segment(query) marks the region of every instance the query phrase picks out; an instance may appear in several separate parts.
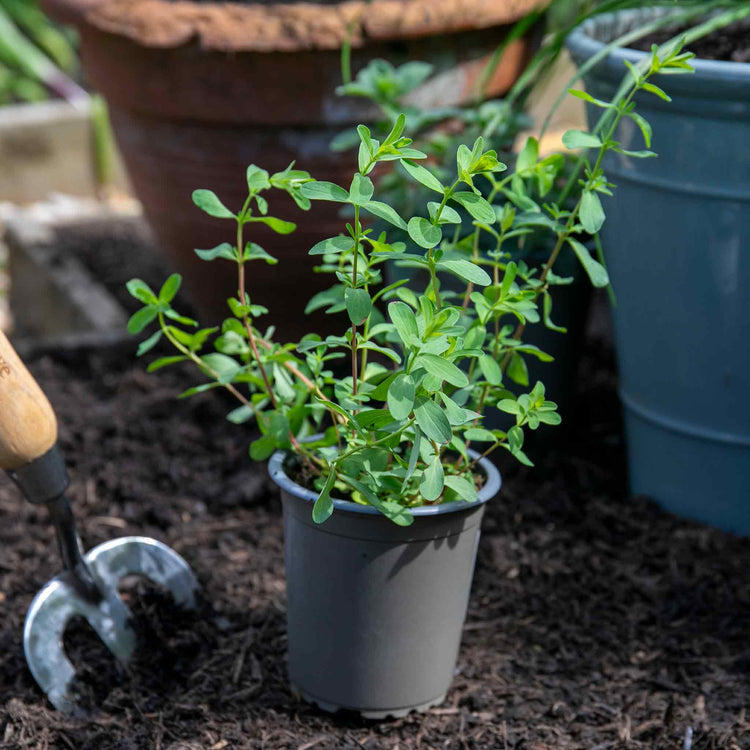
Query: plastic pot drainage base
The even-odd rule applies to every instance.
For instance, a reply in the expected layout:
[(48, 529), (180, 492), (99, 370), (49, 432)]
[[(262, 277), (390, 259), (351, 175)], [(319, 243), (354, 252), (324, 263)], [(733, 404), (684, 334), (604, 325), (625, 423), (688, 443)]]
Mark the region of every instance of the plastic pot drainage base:
[(425, 713), (431, 709), (440, 705), (446, 700), (447, 691), (436, 698), (419, 704), (399, 708), (376, 710), (365, 710), (324, 701), (300, 689), (290, 682), (291, 691), (300, 697), (306, 702), (316, 706), (327, 713), (336, 713), (342, 711), (351, 711), (368, 720), (400, 719), (412, 712), (419, 713)]

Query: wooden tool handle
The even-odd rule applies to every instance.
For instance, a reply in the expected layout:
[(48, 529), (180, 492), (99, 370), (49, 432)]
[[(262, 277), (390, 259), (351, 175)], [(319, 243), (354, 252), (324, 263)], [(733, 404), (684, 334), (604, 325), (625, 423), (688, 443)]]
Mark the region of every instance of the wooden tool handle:
[(16, 469), (42, 456), (54, 446), (57, 440), (57, 421), (52, 407), (44, 393), (23, 363), (5, 335), (0, 331), (0, 469), (7, 470)]

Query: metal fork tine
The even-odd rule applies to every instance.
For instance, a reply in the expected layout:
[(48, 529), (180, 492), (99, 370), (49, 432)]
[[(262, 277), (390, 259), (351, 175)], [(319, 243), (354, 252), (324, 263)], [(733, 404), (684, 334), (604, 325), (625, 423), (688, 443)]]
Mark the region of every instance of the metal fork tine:
[(125, 537), (101, 544), (85, 555), (85, 561), (104, 596), (96, 604), (85, 599), (67, 579), (68, 573), (63, 573), (47, 583), (34, 599), (27, 615), (24, 631), (24, 648), (28, 664), (37, 682), (55, 707), (62, 711), (76, 715), (85, 714), (71, 691), (76, 670), (64, 652), (63, 637), (66, 625), (76, 614), (84, 617), (121, 664), (126, 666), (136, 646), (136, 635), (130, 624), (132, 613), (119, 596), (117, 587), (126, 575), (141, 575), (170, 592), (178, 606), (195, 607), (195, 593), (198, 587), (197, 580), (184, 559), (168, 547), (153, 539), (141, 537)]

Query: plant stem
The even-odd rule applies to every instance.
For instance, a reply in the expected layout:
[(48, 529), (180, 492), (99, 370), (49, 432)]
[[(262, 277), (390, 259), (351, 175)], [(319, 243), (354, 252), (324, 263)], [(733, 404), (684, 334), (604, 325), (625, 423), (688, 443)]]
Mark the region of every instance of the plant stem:
[[(358, 384), (357, 336), (357, 325), (352, 323), (351, 361), (352, 375), (352, 392), (353, 396), (357, 396)], [(352, 275), (352, 288), (356, 290), (357, 280), (357, 271), (360, 242), (360, 237), (359, 206), (355, 206), (355, 215), (354, 222), (355, 239)]]

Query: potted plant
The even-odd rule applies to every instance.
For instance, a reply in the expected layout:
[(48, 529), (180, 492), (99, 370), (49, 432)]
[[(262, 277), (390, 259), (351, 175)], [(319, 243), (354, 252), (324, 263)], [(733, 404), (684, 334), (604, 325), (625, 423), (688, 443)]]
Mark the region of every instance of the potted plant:
[[(401, 714), (440, 703), (449, 687), (461, 638), (483, 510), (500, 486), (499, 474), (486, 457), (500, 448), (530, 465), (523, 449), (525, 431), (561, 421), (541, 382), (518, 396), (504, 386), (505, 378), (523, 368), (522, 354), (543, 356), (522, 338), (526, 323), (542, 318), (550, 322), (552, 267), (562, 251), (576, 256), (596, 286), (607, 285), (607, 274), (577, 237), (599, 229), (604, 218), (598, 194), (611, 190), (600, 164), (606, 152), (623, 150), (611, 137), (621, 119), (636, 117), (631, 101), (657, 71), (685, 72), (689, 56), (674, 47), (656, 52), (651, 63), (612, 103), (601, 103), (609, 122), (600, 136), (574, 130), (565, 134), (566, 146), (592, 153), (579, 200), (569, 211), (552, 204), (520, 211), (502, 195), (501, 184), (520, 194), (550, 166), (531, 153), (512, 175), (481, 139), (456, 151), (456, 172), (445, 182), (420, 162), (423, 156), (403, 134), (405, 118), (400, 115), (385, 138), (375, 140), (367, 127), (359, 126), (358, 168), (345, 188), (291, 167), (273, 175), (254, 165), (247, 168), (247, 194), (238, 211), (228, 208), (212, 190), (195, 190), (193, 200), (200, 209), (233, 225), (231, 241), (197, 253), (205, 260), (225, 259), (237, 266), (237, 294), (227, 301), (232, 314), (217, 328), (200, 328), (173, 308), (181, 277), (173, 274), (157, 292), (135, 278), (127, 288), (144, 305), (128, 322), (133, 334), (156, 322), (158, 326), (138, 348), (142, 355), (165, 340), (177, 351), (150, 363), (150, 371), (179, 362), (193, 362), (209, 379), (186, 393), (224, 387), (240, 402), (228, 419), (241, 424), (254, 417), (262, 435), (249, 446), (252, 459), (270, 459), (270, 474), (281, 488), (284, 508), (290, 682), (305, 698), (327, 709), (349, 708), (371, 717)], [(307, 334), (298, 342), (278, 343), (255, 322), (268, 312), (246, 290), (255, 262), (275, 264), (277, 260), (245, 234), (259, 222), (284, 231), (293, 229), (269, 213), (269, 197), (280, 190), (302, 203), (323, 201), (352, 210), (344, 231), (324, 239), (310, 249), (334, 284), (317, 297), (342, 325), (338, 335)], [(435, 199), (406, 217), (375, 197), (371, 176), (378, 167), (397, 160)], [(510, 259), (503, 246), (509, 238), (530, 231), (553, 233), (556, 239), (547, 261), (538, 269)], [(383, 286), (381, 270), (385, 261), (407, 257), (428, 274), (427, 289), (412, 288), (405, 279)], [(406, 232), (424, 252), (417, 258), (362, 224), (368, 214)], [(483, 427), (484, 415), (498, 410), (513, 416), (514, 424), (507, 431)], [(465, 293), (457, 299), (445, 294), (438, 275), (448, 273), (463, 281)], [(475, 235), (489, 235), (496, 245), (485, 260), (472, 251)], [(483, 179), (491, 184), (489, 201), (478, 188)], [(215, 333), (214, 351), (203, 353)]]
[[(670, 511), (744, 534), (750, 533), (750, 412), (745, 395), (750, 385), (750, 359), (746, 342), (750, 317), (741, 292), (750, 278), (742, 244), (750, 234), (750, 142), (747, 135), (750, 118), (750, 64), (730, 59), (732, 49), (747, 52), (750, 10), (746, 3), (705, 3), (682, 10), (648, 9), (618, 13), (589, 21), (571, 36), (568, 44), (593, 96), (606, 99), (615, 91), (622, 64), (638, 65), (649, 54), (623, 45), (635, 45), (644, 32), (667, 26), (666, 36), (686, 34), (688, 50), (701, 38), (697, 53), (711, 55), (718, 44), (727, 50), (726, 59), (696, 59), (694, 75), (676, 80), (666, 95), (638, 100), (642, 119), (624, 124), (617, 137), (629, 149), (642, 133), (659, 145), (660, 159), (638, 160), (623, 154), (611, 154), (604, 163), (608, 174), (619, 186), (617, 200), (605, 202), (608, 216), (602, 237), (616, 301), (613, 311), (621, 393), (625, 416), (631, 491), (651, 496)], [(721, 10), (705, 20), (707, 9)]]
[[(191, 0), (43, 0), (52, 16), (74, 24), (80, 33), (82, 61), (93, 85), (107, 97), (115, 133), (136, 193), (164, 251), (185, 278), (185, 284), (197, 306), (216, 321), (224, 314), (224, 301), (234, 281), (221, 266), (196, 265), (192, 247), (215, 245), (221, 235), (220, 223), (190, 211), (189, 196), (197, 175), (212, 174), (212, 183), (229, 200), (242, 202), (244, 186), (235, 165), (261, 160), (274, 172), (300, 157), (323, 179), (342, 181), (348, 173), (352, 163), (329, 150), (329, 143), (340, 127), (368, 120), (372, 113), (364, 106), (337, 101), (332, 94), (339, 77), (339, 49), (349, 41), (355, 70), (372, 57), (390, 57), (398, 61), (423, 58), (433, 63), (438, 74), (422, 93), (456, 103), (470, 97), (492, 53), (516, 20), (536, 7), (538, 0), (523, 0), (510, 4), (484, 0), (463, 6), (450, 0), (346, 0), (342, 2), (210, 2)], [(339, 223), (335, 207), (323, 208), (310, 223), (290, 200), (284, 209), (299, 224), (294, 238), (261, 231), (256, 238), (289, 261), (288, 282), (308, 290), (320, 282), (303, 250), (333, 232)], [(486, 90), (490, 95), (505, 91), (523, 67), (530, 45), (528, 38), (513, 39)], [(304, 307), (304, 294), (293, 294), (276, 315), (276, 325), (297, 337)], [(259, 268), (250, 290), (264, 305), (274, 301), (277, 276)]]

